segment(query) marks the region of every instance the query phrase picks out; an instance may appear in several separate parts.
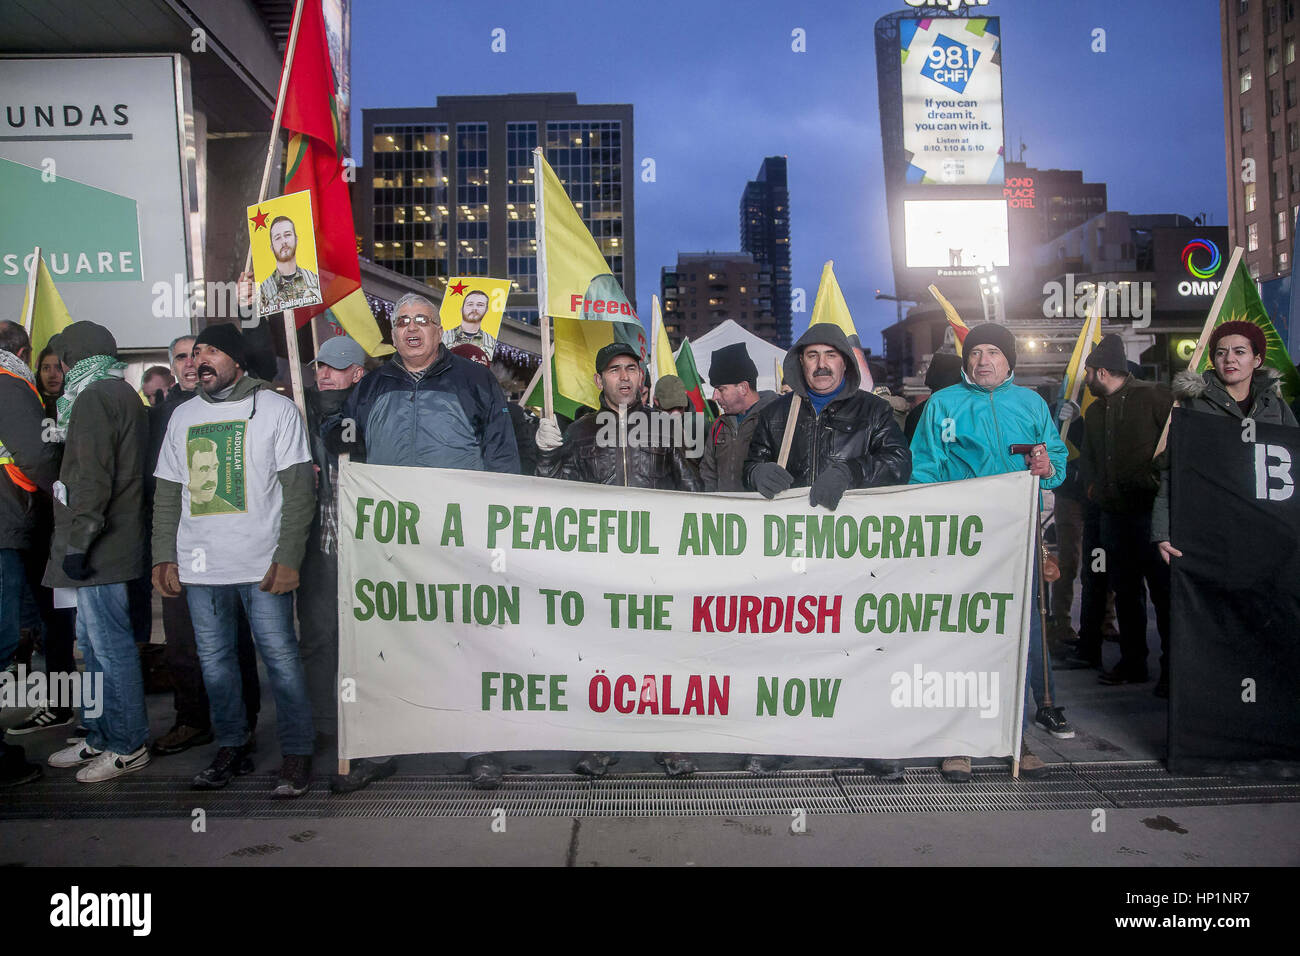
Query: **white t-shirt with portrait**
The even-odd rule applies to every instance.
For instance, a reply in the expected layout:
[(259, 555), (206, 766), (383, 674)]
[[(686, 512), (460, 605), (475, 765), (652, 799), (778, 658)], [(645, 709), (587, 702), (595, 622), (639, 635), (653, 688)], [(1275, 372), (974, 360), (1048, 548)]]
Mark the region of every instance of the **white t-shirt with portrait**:
[(277, 472), (310, 459), (305, 427), (294, 403), (270, 389), (261, 389), (237, 401), (209, 403), (200, 394), (179, 406), (171, 416), (154, 476), (182, 485), (181, 515), (177, 535), (177, 558), (181, 583), (213, 586), (261, 581), (272, 562), (279, 535), (283, 498)]

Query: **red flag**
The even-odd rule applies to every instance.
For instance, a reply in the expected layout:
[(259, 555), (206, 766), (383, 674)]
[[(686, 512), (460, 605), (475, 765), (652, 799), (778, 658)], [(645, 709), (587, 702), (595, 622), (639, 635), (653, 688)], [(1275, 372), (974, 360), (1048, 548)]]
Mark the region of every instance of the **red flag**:
[(692, 348), (687, 337), (683, 341), (675, 358), (677, 373), (686, 389), (688, 398), (695, 412), (704, 413), (706, 422), (712, 422), (714, 418), (711, 406), (706, 401), (704, 383), (696, 365)]
[(330, 61), (320, 0), (302, 0), (301, 21), (283, 106), (282, 125), (290, 134), (284, 193), (310, 190), (315, 222), (315, 239), (323, 304), (294, 312), (299, 328), (329, 307), (349, 334), (371, 354), (387, 350), (381, 343), (381, 334), (362, 292), (351, 203), (338, 146), (338, 117), (334, 95), (335, 84)]

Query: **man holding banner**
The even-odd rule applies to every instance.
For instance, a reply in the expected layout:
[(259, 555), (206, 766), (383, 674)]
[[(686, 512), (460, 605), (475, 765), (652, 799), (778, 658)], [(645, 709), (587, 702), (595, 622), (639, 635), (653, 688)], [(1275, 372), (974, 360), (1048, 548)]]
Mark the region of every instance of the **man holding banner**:
[[(1004, 325), (989, 322), (971, 329), (964, 340), (962, 382), (933, 394), (927, 403), (912, 442), (913, 467), (911, 483), (958, 481), (979, 476), (1003, 474), (1025, 468), (1040, 478), (1040, 488), (1053, 489), (1065, 479), (1067, 451), (1045, 401), (1032, 389), (1016, 386), (1013, 373), (1016, 361), (1015, 337)], [(1028, 685), (1038, 705), (1034, 722), (1058, 737), (1067, 738), (1075, 735), (1059, 707), (1053, 706), (1054, 690), (1051, 672), (1045, 665), (1041, 613), (1030, 613)], [(958, 756), (944, 759), (941, 772), (949, 782), (966, 782), (972, 778), (970, 757)], [(1021, 743), (1020, 771), (1029, 777), (1045, 774), (1047, 766)], [(1039, 603), (1034, 612), (1041, 612), (1041, 562), (1035, 560), (1033, 592)], [(1032, 695), (1025, 693), (1025, 722), (1027, 726)]]
[[(457, 469), (519, 474), (519, 456), (503, 392), (487, 368), (453, 354), (444, 345), (438, 310), (429, 299), (409, 292), (398, 300), (392, 323), (396, 356), (360, 381), (347, 399), (341, 412), (330, 417), (320, 429), (327, 449), (334, 454), (347, 452), (361, 456), (370, 464)], [(396, 766), (389, 757), (353, 761), (348, 774), (331, 780), (334, 792), (352, 792), (393, 773)], [(491, 790), (500, 784), (505, 766), (492, 754), (466, 753), (467, 770), (475, 787)]]
[[(540, 451), (537, 475), (607, 485), (699, 492), (704, 490), (698, 474), (679, 445), (666, 446), (629, 437), (628, 420), (646, 422), (651, 414), (641, 400), (644, 374), (639, 351), (628, 343), (614, 342), (598, 350), (595, 363), (595, 382), (601, 388), (600, 409), (583, 415), (561, 435), (555, 418), (542, 418), (535, 441)], [(580, 756), (573, 770), (588, 776), (601, 776), (618, 758), (614, 753), (590, 752)], [(669, 776), (684, 776), (695, 772), (695, 764), (686, 754), (662, 752), (655, 757)]]
[[(912, 467), (912, 457), (888, 402), (859, 388), (861, 375), (847, 338), (841, 328), (828, 322), (811, 325), (788, 352), (783, 366), (784, 380), (793, 387), (793, 394), (779, 398), (761, 410), (744, 468), (745, 486), (770, 498), (791, 487), (810, 487), (809, 502), (835, 511), (845, 490), (907, 483)], [(796, 394), (799, 398), (795, 430), (786, 465), (777, 461)]]

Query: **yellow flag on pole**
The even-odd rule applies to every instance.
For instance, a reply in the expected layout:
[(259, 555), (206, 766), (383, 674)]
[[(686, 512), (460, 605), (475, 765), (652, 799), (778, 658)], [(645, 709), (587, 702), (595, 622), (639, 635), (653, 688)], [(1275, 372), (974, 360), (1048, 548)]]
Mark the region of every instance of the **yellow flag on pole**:
[(24, 325), (28, 331), (31, 343), (31, 366), (34, 372), (38, 370), (39, 356), (53, 336), (73, 322), (65, 305), (43, 260), (37, 253), (33, 269), (35, 281), (29, 281), (24, 297), (22, 314)]
[(658, 296), (652, 296), (652, 357), (651, 361), (652, 375), (652, 383), (656, 384), (663, 375), (677, 375), (677, 369), (667, 333), (663, 323)]
[(828, 323), (836, 325), (850, 338), (856, 336), (856, 330), (845, 299), (833, 272), (833, 260), (828, 260), (824, 265), (815, 301), (810, 324)]
[(969, 331), (969, 327), (963, 321), (955, 308), (939, 291), (936, 286), (932, 284), (928, 288), (933, 297), (938, 301), (945, 314), (946, 318), (954, 333), (954, 341), (956, 353), (960, 358), (963, 354), (963, 345), (965, 338)]
[[(1092, 393), (1083, 386), (1085, 362), (1092, 349), (1102, 339), (1101, 326), (1100, 291), (1098, 291), (1086, 317), (1066, 368), (1060, 395), (1061, 400), (1079, 403), (1081, 416), (1095, 399)], [(1080, 452), (1065, 436), (1069, 422), (1062, 424), (1061, 435), (1067, 446), (1069, 461), (1077, 458)]]
[[(539, 199), (545, 214), (540, 219), (539, 245), (544, 246), (545, 264), (545, 312), (553, 318), (581, 318), (614, 321), (639, 321), (614, 280), (612, 271), (558, 178), (538, 149), (536, 167), (540, 167)], [(595, 279), (607, 275), (610, 281), (600, 286), (613, 286), (619, 295), (606, 295), (591, 288)]]

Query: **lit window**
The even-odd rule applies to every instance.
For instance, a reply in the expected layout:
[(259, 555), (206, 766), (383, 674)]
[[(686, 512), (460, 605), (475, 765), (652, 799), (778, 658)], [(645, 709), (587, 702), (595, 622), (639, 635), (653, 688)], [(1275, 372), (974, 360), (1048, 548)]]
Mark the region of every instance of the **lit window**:
[(1257, 222), (1248, 224), (1247, 241), (1247, 252), (1257, 251), (1259, 246), (1258, 226)]

